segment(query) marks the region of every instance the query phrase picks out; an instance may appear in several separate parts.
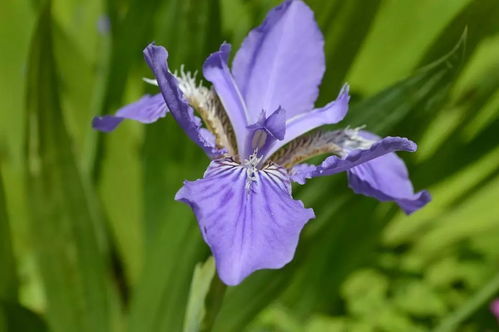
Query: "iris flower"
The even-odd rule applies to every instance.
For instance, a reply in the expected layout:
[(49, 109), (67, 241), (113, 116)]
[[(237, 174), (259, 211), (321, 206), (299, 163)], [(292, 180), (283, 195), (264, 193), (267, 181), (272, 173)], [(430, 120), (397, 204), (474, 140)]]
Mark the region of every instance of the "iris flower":
[(490, 305), (490, 307), (491, 311), (498, 321), (499, 323), (499, 299), (494, 299)]
[[(93, 127), (102, 131), (111, 131), (125, 118), (147, 123), (154, 122), (169, 112), (192, 141), (199, 145), (211, 160), (203, 178), (193, 181), (186, 181), (174, 198), (189, 205), (196, 216), (203, 237), (214, 255), (219, 276), (227, 285), (236, 285), (257, 269), (280, 269), (293, 258), (301, 230), (309, 220), (315, 217), (314, 211), (292, 197), (291, 182), (302, 184), (308, 179), (347, 171), (350, 187), (357, 193), (373, 197), (382, 201), (395, 201), (408, 215), (423, 206), (431, 199), (427, 191), (415, 193), (404, 163), (393, 151), (416, 151), (416, 144), (406, 138), (396, 137), (381, 138), (367, 131), (349, 128), (333, 131), (318, 130), (321, 126), (338, 123), (347, 114), (349, 99), (349, 86), (345, 85), (335, 100), (322, 107), (313, 108), (325, 69), (324, 40), (310, 8), (302, 0), (287, 0), (269, 12), (262, 25), (251, 31), (236, 54), (230, 70), (228, 62), (231, 46), (224, 42), (218, 51), (208, 57), (203, 66), (204, 77), (213, 85), (210, 89), (198, 84), (192, 75), (183, 71), (175, 75), (168, 68), (168, 54), (165, 48), (151, 44), (144, 49), (145, 59), (156, 79), (148, 81), (159, 86), (161, 93), (143, 98), (121, 109), (113, 116), (95, 117)], [(328, 156), (320, 165), (302, 163), (318, 154)]]

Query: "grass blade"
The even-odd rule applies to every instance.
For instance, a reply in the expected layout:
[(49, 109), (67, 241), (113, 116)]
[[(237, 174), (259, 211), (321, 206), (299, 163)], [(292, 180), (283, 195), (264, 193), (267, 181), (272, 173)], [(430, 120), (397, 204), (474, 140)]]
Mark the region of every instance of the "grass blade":
[(325, 38), (326, 70), (321, 86), (321, 94), (318, 101), (319, 105), (330, 102), (333, 97), (337, 95), (341, 87), (345, 82), (346, 77), (358, 54), (368, 34), (380, 7), (381, 1), (375, 0), (366, 2), (356, 1), (329, 1), (327, 6), (323, 1), (311, 1), (310, 5), (316, 14), (317, 19)]
[(0, 167), (0, 271), (3, 271), (0, 274), (0, 300), (5, 300), (14, 301), (17, 299), (18, 281), (15, 261), (11, 238), (11, 232), (7, 212), (1, 169)]
[(203, 264), (200, 263), (196, 266), (191, 284), (189, 298), (187, 306), (183, 329), (184, 332), (195, 332), (200, 331), (206, 312), (205, 303), (205, 299), (208, 294), (215, 272), (215, 266), (213, 257), (209, 257), (207, 261)]
[(106, 259), (101, 227), (95, 218), (95, 211), (91, 210), (84, 184), (76, 165), (60, 104), (53, 49), (51, 9), (50, 2), (47, 1), (41, 11), (32, 42), (28, 65), (26, 155), (26, 174), (28, 181), (29, 203), (31, 215), (31, 232), (37, 251), (37, 260), (41, 273), (46, 292), (48, 321), (53, 331), (97, 331), (110, 332), (109, 284), (105, 266)]
[[(409, 116), (423, 118), (438, 108), (445, 99), (455, 79), (462, 68), (466, 41), (466, 31), (451, 51), (446, 55), (407, 78), (374, 96), (354, 105), (345, 121), (353, 127), (367, 125), (367, 129), (381, 135), (389, 133), (391, 129), (402, 122), (407, 121)], [(417, 109), (419, 112), (410, 112)]]

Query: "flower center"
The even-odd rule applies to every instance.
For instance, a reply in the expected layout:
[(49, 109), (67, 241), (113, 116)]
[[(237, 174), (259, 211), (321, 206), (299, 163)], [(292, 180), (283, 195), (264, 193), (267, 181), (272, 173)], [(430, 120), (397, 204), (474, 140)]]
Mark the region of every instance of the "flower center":
[(256, 175), (258, 171), (258, 165), (262, 159), (263, 158), (262, 156), (258, 157), (257, 152), (256, 150), (254, 153), (250, 155), (248, 159), (243, 160), (242, 166), (246, 169), (246, 176), (247, 174), (245, 188), (248, 192), (251, 188), (252, 183), (257, 181), (257, 177)]

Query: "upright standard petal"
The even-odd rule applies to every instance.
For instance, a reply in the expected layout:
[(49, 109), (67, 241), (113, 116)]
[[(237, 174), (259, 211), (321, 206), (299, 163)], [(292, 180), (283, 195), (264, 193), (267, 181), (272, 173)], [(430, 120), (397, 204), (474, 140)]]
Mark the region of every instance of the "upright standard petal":
[(230, 52), (230, 44), (225, 43), (221, 45), (220, 50), (210, 55), (205, 62), (203, 66), (203, 74), (207, 80), (212, 83), (226, 111), (235, 133), (239, 152), (242, 152), (247, 142), (248, 129), (247, 128), (248, 124), (246, 106), (227, 64), (228, 57)]
[(416, 144), (406, 138), (396, 137), (386, 137), (373, 144), (369, 149), (356, 149), (349, 152), (342, 158), (335, 156), (331, 156), (327, 158), (318, 166), (305, 164), (301, 164), (294, 167), (291, 171), (293, 181), (302, 184), (304, 184), (306, 180), (313, 177), (330, 175), (351, 169), (351, 168), (379, 157), (395, 151), (405, 151), (414, 152), (417, 148)]
[(117, 111), (115, 115), (109, 115), (94, 117), (92, 124), (93, 128), (105, 132), (109, 132), (113, 130), (121, 123), (123, 119), (130, 119), (145, 123), (152, 123), (163, 117), (167, 114), (168, 109), (160, 92), (157, 94), (152, 96), (148, 95), (143, 96), (142, 98), (135, 102), (127, 105)]
[(425, 190), (415, 193), (411, 182), (409, 178), (408, 171), (403, 161), (394, 153), (387, 154), (347, 170), (349, 185), (355, 193), (373, 197), (381, 201), (394, 201), (403, 209), (406, 214), (410, 214), (426, 205), (431, 199), (430, 194)]
[(262, 25), (250, 32), (234, 58), (233, 71), (235, 79), (245, 100), (251, 116), (250, 122), (254, 123), (257, 119), (261, 110), (274, 110), (281, 106), (286, 109), (288, 118), (292, 117), (297, 114), (311, 110), (318, 95), (318, 87), (325, 71), (324, 42), (323, 37), (309, 7), (302, 0), (287, 0), (282, 4), (270, 11)]
[(205, 135), (201, 132), (202, 130), (200, 121), (194, 115), (194, 111), (186, 101), (178, 85), (177, 79), (169, 71), (167, 62), (168, 54), (165, 48), (151, 44), (144, 49), (144, 56), (147, 63), (153, 72), (160, 88), (166, 104), (170, 110), (171, 114), (191, 139), (203, 149), (210, 158), (214, 158), (219, 156), (224, 152), (216, 148), (212, 141), (207, 140)]
[(191, 206), (197, 218), (204, 239), (211, 249), (215, 258), (218, 273), (223, 282), (229, 285), (236, 285), (255, 270), (280, 268), (291, 260), (295, 251), (301, 230), (308, 220), (315, 217), (312, 209), (305, 209), (301, 201), (292, 200), (290, 182), (285, 170), (273, 164), (262, 170), (258, 170), (239, 165), (230, 159), (213, 160), (203, 179), (191, 182), (187, 181), (177, 194), (176, 199), (184, 202)]
[[(403, 209), (406, 214), (410, 214), (421, 208), (431, 201), (431, 195), (425, 190), (415, 193), (405, 163), (393, 152), (392, 152), (347, 170), (349, 185), (355, 193), (373, 197), (381, 201), (394, 201)], [(368, 131), (360, 131), (359, 135), (364, 138), (374, 141), (380, 141), (380, 137)]]

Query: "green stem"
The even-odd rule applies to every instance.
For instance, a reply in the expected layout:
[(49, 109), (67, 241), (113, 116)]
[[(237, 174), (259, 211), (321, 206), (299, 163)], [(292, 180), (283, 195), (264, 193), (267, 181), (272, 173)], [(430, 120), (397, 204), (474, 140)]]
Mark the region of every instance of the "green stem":
[(218, 275), (215, 274), (211, 283), (210, 288), (205, 300), (205, 306), (206, 310), (204, 318), (201, 327), (201, 332), (208, 332), (212, 330), (214, 323), (222, 305), (227, 287), (219, 278)]

